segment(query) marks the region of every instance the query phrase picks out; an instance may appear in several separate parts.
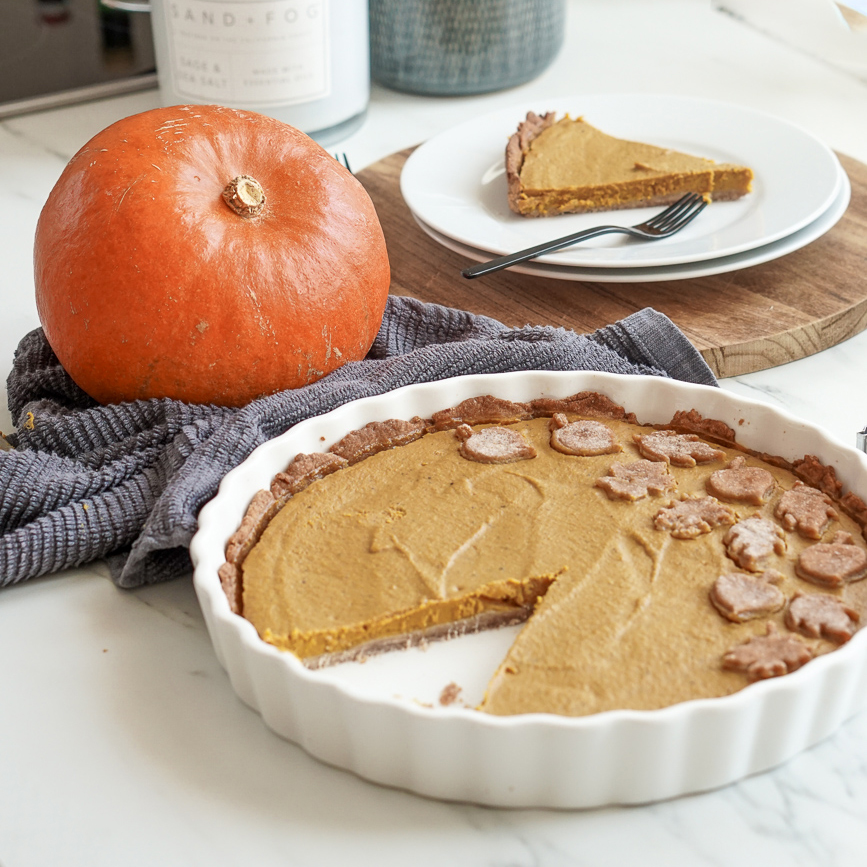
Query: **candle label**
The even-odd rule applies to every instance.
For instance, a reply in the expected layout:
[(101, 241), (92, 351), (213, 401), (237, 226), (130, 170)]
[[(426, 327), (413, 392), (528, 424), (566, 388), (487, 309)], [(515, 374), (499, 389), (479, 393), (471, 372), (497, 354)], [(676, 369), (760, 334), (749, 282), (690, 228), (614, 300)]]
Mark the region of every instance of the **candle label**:
[(194, 99), (254, 106), (301, 103), (325, 98), (331, 93), (328, 0), (173, 0), (166, 8), (174, 83), (177, 91)]

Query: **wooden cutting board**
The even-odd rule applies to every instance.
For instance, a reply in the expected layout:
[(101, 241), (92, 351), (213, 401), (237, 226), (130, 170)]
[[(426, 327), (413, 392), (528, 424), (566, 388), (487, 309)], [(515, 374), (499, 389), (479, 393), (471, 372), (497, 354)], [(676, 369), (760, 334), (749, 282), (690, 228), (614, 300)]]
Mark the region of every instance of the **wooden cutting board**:
[(695, 345), (718, 377), (734, 376), (780, 365), (821, 351), (863, 331), (867, 323), (867, 164), (839, 155), (852, 184), (851, 204), (841, 220), (825, 235), (800, 250), (773, 261), (726, 274), (664, 282), (638, 283), (598, 283), (569, 281), (505, 272), (468, 281), (459, 274), (469, 261), (432, 240), (416, 224), (399, 191), (400, 172), (412, 148), (380, 160), (357, 174), (374, 201), (384, 231), (392, 268), (391, 292), (491, 316), (510, 326), (549, 324), (584, 332), (594, 330), (649, 306), (669, 316)]

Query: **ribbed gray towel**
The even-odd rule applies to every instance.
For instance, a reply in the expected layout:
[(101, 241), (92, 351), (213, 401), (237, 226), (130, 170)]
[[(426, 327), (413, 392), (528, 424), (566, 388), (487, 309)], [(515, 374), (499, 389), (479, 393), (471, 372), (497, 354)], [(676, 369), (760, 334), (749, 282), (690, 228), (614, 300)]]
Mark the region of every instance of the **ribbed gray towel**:
[(261, 398), (238, 410), (163, 399), (99, 406), (69, 379), (38, 328), (24, 337), (17, 350), (7, 384), (9, 407), (18, 431), (10, 438), (16, 449), (0, 452), (0, 586), (103, 558), (107, 558), (115, 584), (127, 588), (174, 578), (191, 571), (188, 548), (201, 506), (215, 494), (221, 478), (259, 445), (308, 417), (319, 415), (354, 399), (386, 392), (405, 385), (464, 374), (530, 370), (590, 370), (662, 376), (714, 386), (716, 380), (702, 358), (668, 317), (648, 308), (587, 336), (554, 327), (509, 328), (490, 318), (400, 297), (390, 297), (379, 334), (366, 360), (348, 364), (312, 385)]

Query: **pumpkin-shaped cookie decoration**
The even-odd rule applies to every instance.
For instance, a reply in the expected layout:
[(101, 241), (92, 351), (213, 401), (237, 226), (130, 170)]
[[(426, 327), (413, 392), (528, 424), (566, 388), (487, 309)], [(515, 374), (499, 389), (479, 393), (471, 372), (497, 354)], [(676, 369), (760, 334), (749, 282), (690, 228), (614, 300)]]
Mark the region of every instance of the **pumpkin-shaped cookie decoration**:
[(867, 577), (867, 552), (855, 544), (851, 534), (844, 531), (838, 531), (830, 543), (817, 543), (806, 548), (799, 557), (795, 567), (796, 574), (805, 580), (822, 587), (836, 589), (852, 582), (861, 580)]
[(472, 461), (491, 464), (510, 463), (536, 457), (535, 449), (519, 432), (507, 427), (490, 427), (475, 431), (468, 424), (461, 424), (455, 430), (455, 436), (461, 441), (460, 452), (461, 456)]
[(783, 581), (783, 575), (775, 570), (768, 570), (759, 575), (751, 575), (743, 573), (727, 573), (718, 577), (710, 589), (709, 596), (711, 602), (721, 615), (729, 620), (738, 623), (769, 615), (782, 609), (786, 603), (786, 597), (776, 585)]
[(723, 502), (745, 503), (756, 506), (760, 506), (768, 502), (776, 487), (776, 483), (772, 474), (764, 468), (746, 465), (746, 459), (742, 456), (736, 456), (726, 468), (712, 472), (706, 483), (707, 492)]
[(851, 639), (858, 627), (860, 616), (855, 610), (845, 604), (837, 597), (827, 594), (808, 594), (796, 593), (786, 610), (785, 623), (789, 629), (811, 638), (824, 638), (840, 645)]
[(595, 456), (622, 452), (622, 446), (617, 442), (613, 432), (609, 427), (601, 422), (592, 420), (578, 420), (570, 423), (564, 413), (555, 413), (548, 424), (551, 432), (550, 444), (553, 449), (564, 454), (579, 456)]
[(346, 362), (364, 358), (381, 324), (390, 281), (389, 264), (382, 230), (371, 200), (357, 179), (309, 137), (274, 118), (220, 106), (163, 107), (125, 118), (94, 136), (69, 162), (47, 200), (37, 225), (34, 254), (37, 310), (49, 344), (68, 373), (83, 390), (102, 403), (166, 397), (192, 402), (239, 406), (259, 396), (310, 384)]

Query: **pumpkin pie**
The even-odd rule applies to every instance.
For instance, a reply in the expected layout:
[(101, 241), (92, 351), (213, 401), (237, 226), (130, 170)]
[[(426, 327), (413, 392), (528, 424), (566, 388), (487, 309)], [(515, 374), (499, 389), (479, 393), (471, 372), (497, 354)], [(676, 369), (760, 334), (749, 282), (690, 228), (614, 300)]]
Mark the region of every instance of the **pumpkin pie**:
[[(564, 399), (515, 403), (491, 397), (478, 397), (423, 419), (378, 421), (352, 433), (321, 454), (297, 456), (252, 503), (243, 524), (229, 542), (220, 576), (233, 609), (253, 623), (262, 639), (296, 655), (311, 668), (508, 623), (524, 623), (490, 683), (479, 711), (499, 715), (541, 712), (578, 716), (619, 708), (648, 709), (733, 693), (754, 680), (790, 672), (852, 637), (867, 606), (867, 546), (863, 538), (864, 502), (850, 494), (844, 497), (832, 471), (810, 456), (793, 464), (739, 448), (730, 427), (681, 411), (664, 427), (646, 425), (601, 394), (583, 393)], [(818, 539), (804, 530), (816, 526), (817, 508), (823, 515)]]
[(509, 207), (521, 216), (550, 216), (559, 214), (669, 205), (689, 191), (706, 196), (716, 201), (736, 199), (750, 192), (753, 172), (747, 167), (715, 161), (652, 145), (616, 138), (597, 129), (582, 118), (573, 119), (567, 116), (557, 120), (553, 112), (539, 116), (531, 112), (510, 139), (506, 149), (506, 165)]

